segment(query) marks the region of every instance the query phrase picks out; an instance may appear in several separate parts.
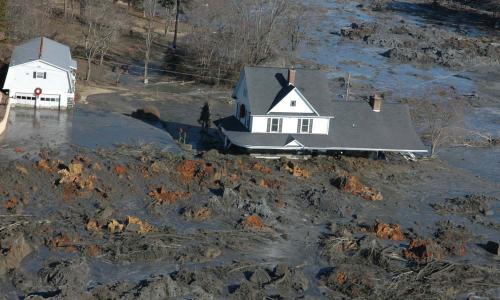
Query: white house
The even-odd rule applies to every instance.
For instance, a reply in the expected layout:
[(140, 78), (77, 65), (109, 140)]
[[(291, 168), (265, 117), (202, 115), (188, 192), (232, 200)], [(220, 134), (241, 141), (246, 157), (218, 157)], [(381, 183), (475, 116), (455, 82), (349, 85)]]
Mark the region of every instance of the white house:
[(72, 59), (69, 47), (60, 43), (44, 37), (40, 37), (31, 40), (18, 46), (14, 49), (3, 89), (4, 92), (8, 94), (13, 105), (34, 107), (55, 108), (65, 108), (73, 106), (74, 102), (76, 78), (75, 74), (77, 67), (76, 61)]
[(233, 93), (236, 104), (234, 115), (215, 122), (224, 136), (226, 147), (233, 145), (247, 149), (273, 150), (348, 151), (383, 151), (406, 152), (428, 152), (413, 128), (408, 106), (401, 104), (384, 104), (382, 109), (381, 99), (377, 97), (373, 98), (370, 104), (358, 101), (338, 101), (334, 100), (326, 78), (322, 72), (318, 70), (271, 68), (264, 67), (245, 67), (241, 73), (239, 81)]

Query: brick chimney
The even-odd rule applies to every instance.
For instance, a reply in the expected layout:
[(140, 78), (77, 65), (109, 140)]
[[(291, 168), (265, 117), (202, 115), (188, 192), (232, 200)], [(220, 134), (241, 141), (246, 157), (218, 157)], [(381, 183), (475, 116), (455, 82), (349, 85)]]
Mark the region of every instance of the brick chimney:
[(288, 81), (290, 85), (294, 85), (295, 87), (296, 79), (296, 70), (295, 68), (291, 68), (289, 69), (288, 70)]
[(380, 96), (376, 94), (375, 94), (370, 97), (370, 105), (371, 105), (374, 112), (380, 112), (381, 110), (381, 104), (382, 100)]

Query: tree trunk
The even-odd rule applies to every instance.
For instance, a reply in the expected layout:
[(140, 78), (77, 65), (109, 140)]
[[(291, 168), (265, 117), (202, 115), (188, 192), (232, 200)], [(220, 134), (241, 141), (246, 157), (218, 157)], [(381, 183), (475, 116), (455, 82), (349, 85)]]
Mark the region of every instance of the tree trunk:
[(86, 77), (86, 81), (89, 81), (90, 79), (91, 74), (91, 70), (92, 58), (89, 57), (87, 60), (87, 68)]
[(172, 46), (174, 50), (177, 48), (177, 38), (178, 30), (179, 16), (179, 12), (180, 0), (177, 0), (176, 3), (176, 17), (175, 24), (174, 35), (173, 44)]
[(86, 0), (80, 0), (80, 16), (83, 20), (85, 18), (86, 8)]
[(150, 55), (149, 52), (149, 48), (146, 52), (145, 62), (144, 75), (144, 84), (147, 85), (149, 81), (148, 78), (148, 71)]
[(68, 17), (67, 16), (67, 0), (64, 0), (63, 3), (64, 7), (63, 10), (64, 18)]
[(168, 34), (168, 30), (169, 16), (169, 10), (167, 5), (165, 8), (165, 20), (164, 35), (166, 36)]

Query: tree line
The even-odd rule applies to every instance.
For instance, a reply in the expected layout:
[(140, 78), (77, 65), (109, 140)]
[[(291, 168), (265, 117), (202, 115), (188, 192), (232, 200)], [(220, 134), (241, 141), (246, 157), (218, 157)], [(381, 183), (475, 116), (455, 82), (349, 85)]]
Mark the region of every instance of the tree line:
[[(304, 39), (308, 22), (305, 7), (296, 0), (247, 0), (243, 1), (227, 0), (42, 0), (0, 0), (0, 32), (13, 41), (21, 41), (51, 32), (51, 20), (58, 18), (68, 22), (76, 21), (80, 26), (79, 35), (83, 37), (79, 43), (87, 62), (85, 80), (91, 80), (93, 65), (102, 63), (112, 47), (118, 47), (117, 42), (120, 36), (132, 31), (129, 13), (142, 12), (141, 34), (143, 38), (144, 83), (148, 83), (152, 46), (161, 34), (165, 35), (173, 33), (168, 48), (171, 55), (188, 56), (192, 71), (200, 78), (234, 78), (244, 64), (259, 65), (283, 56), (289, 62)], [(180, 20), (184, 24), (181, 40), (178, 35)], [(163, 33), (158, 31), (158, 22), (163, 24)], [(180, 58), (180, 64), (185, 63)]]

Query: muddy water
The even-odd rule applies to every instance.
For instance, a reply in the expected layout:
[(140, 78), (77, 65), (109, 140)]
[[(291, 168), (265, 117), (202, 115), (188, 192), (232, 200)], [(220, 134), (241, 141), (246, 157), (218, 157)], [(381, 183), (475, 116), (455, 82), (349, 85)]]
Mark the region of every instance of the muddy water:
[[(395, 98), (433, 97), (437, 100), (439, 96), (429, 91), (454, 88), (458, 95), (476, 94), (497, 100), (500, 90), (494, 87), (499, 84), (492, 79), (497, 77), (500, 67), (493, 65), (493, 75), (484, 76), (476, 69), (453, 70), (438, 66), (418, 66), (407, 64), (390, 63), (387, 58), (379, 55), (388, 49), (373, 47), (362, 41), (352, 41), (344, 39), (337, 34), (342, 27), (348, 26), (352, 23), (373, 22), (377, 21), (398, 23), (402, 20), (422, 26), (432, 25), (469, 36), (491, 35), (493, 33), (472, 23), (460, 23), (458, 19), (444, 15), (431, 15), (429, 9), (415, 4), (400, 2), (394, 3), (393, 13), (389, 12), (383, 17), (368, 12), (359, 7), (357, 2), (309, 0), (310, 4), (326, 9), (326, 15), (317, 26), (308, 44), (304, 45), (300, 51), (300, 57), (330, 67), (329, 77), (347, 77), (351, 73), (353, 86), (362, 85), (371, 87), (374, 91), (385, 92)], [(500, 182), (500, 166), (498, 160), (499, 148), (487, 149), (468, 149), (458, 148), (441, 153), (441, 157), (450, 164), (491, 180)], [(475, 107), (467, 117), (467, 126), (496, 136), (500, 136), (500, 102), (493, 100), (485, 107)], [(344, 95), (346, 91), (337, 91), (336, 95)], [(351, 94), (356, 95), (357, 91), (353, 89)]]
[(16, 108), (11, 111), (7, 132), (0, 138), (0, 147), (2, 151), (2, 156), (8, 159), (20, 154), (15, 153), (16, 148), (24, 150), (19, 152), (37, 152), (44, 147), (50, 147), (51, 149), (63, 151), (68, 149), (72, 146), (76, 146), (88, 148), (109, 148), (119, 144), (147, 144), (152, 143), (164, 148), (169, 151), (178, 152), (179, 148), (167, 132), (130, 117), (118, 113), (94, 110), (86, 108), (77, 108), (72, 111), (40, 110), (21, 108)]

